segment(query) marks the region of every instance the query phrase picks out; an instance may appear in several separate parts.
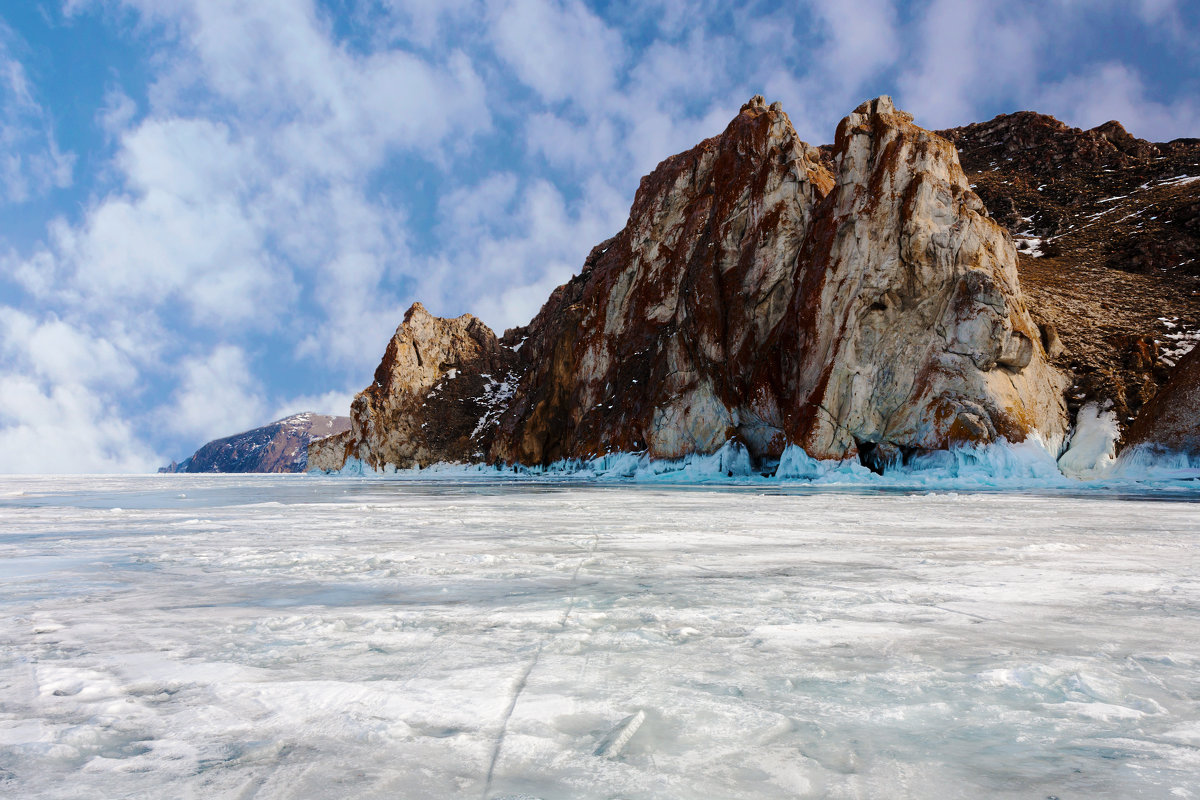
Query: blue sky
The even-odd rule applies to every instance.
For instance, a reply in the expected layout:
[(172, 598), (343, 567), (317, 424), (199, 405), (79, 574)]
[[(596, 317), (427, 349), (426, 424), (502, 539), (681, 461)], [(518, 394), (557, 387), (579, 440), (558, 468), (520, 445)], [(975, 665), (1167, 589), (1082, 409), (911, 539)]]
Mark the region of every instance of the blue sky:
[(751, 94), (782, 101), (801, 137), (815, 144), (831, 141), (837, 121), (864, 99), (888, 92), (926, 128), (954, 126), (1025, 108), (1086, 128), (1116, 117), (1137, 136), (1157, 140), (1200, 135), (1200, 5), (1186, 0), (1046, 0), (1042, 2), (843, 0), (743, 4), (673, 0), (597, 3), (526, 0), (23, 0), (0, 5), (0, 472), (142, 471), (187, 455), (202, 443), (302, 409), (346, 414), (352, 393), (365, 386), (405, 308), (418, 298), (437, 315), (474, 313), (498, 330), (527, 321), (552, 289), (576, 271), (591, 247), (621, 228), (639, 178), (665, 157), (719, 132)]

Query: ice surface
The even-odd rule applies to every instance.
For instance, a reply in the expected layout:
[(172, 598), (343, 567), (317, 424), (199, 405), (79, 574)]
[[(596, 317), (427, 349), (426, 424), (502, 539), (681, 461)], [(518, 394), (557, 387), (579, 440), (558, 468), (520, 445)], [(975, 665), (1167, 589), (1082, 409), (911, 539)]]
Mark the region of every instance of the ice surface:
[(886, 485), (772, 484), (723, 487), (497, 477), (467, 481), (187, 475), (0, 479), (0, 796), (19, 798), (873, 798), (1188, 798), (1200, 793), (1200, 508), (1194, 487), (1157, 491), (911, 492)]

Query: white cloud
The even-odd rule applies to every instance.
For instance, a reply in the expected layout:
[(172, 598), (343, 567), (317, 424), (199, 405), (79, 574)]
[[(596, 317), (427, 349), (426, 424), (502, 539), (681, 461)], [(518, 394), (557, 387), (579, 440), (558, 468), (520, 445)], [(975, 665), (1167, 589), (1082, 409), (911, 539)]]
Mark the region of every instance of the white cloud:
[(0, 200), (16, 203), (41, 195), (53, 188), (65, 188), (72, 184), (75, 154), (60, 151), (49, 115), (35, 98), (24, 66), (10, 51), (15, 38), (11, 29), (0, 19)]
[(1049, 32), (1035, 13), (1011, 4), (987, 3), (963, 3), (956, 0), (932, 0), (918, 19), (916, 52), (908, 56), (914, 63), (900, 75), (898, 101), (907, 110), (915, 114), (917, 123), (930, 128), (949, 127), (973, 122), (979, 106), (1003, 97), (1028, 97), (1036, 83), (1040, 49)]
[(1082, 74), (1069, 77), (1042, 89), (1037, 100), (1038, 107), (1075, 126), (1089, 129), (1112, 119), (1120, 121), (1133, 135), (1155, 141), (1165, 141), (1179, 137), (1196, 136), (1200, 129), (1200, 102), (1193, 96), (1185, 95), (1168, 104), (1149, 99), (1143, 80), (1136, 71), (1121, 63), (1107, 63)]
[(614, 90), (625, 56), (625, 46), (620, 36), (577, 0), (498, 0), (490, 4), (491, 31), (496, 51), (514, 70), (518, 78), (550, 103), (571, 100), (580, 103), (602, 102)]
[(57, 384), (103, 385), (116, 389), (127, 389), (137, 381), (137, 370), (123, 352), (109, 341), (52, 316), (45, 320), (39, 320), (24, 312), (8, 307), (0, 307), (0, 350), (8, 366), (19, 368), (44, 381)]
[[(403, 211), (369, 195), (373, 176), (397, 150), (445, 164), (451, 150), (491, 125), (482, 81), (465, 55), (450, 49), (431, 62), (401, 49), (360, 53), (338, 43), (313, 3), (288, 0), (127, 0), (123, 3), (160, 27), (174, 41), (162, 54), (147, 114), (132, 128), (136, 110), (125, 94), (111, 90), (100, 123), (120, 143), (112, 164), (120, 189), (95, 200), (79, 223), (55, 222), (45, 245), (13, 270), (24, 287), (44, 300), (80, 306), (132, 306), (170, 315), (170, 303), (184, 307), (189, 324), (214, 330), (271, 330), (290, 321), (307, 287), (331, 324), (314, 325), (296, 352), (342, 367), (371, 361), (357, 337), (391, 327), (400, 302), (390, 289), (405, 278)], [(78, 4), (67, 10), (80, 14), (88, 7)]]
[(261, 385), (253, 373), (244, 351), (234, 345), (217, 345), (206, 355), (184, 359), (179, 366), (180, 381), (171, 403), (159, 411), (160, 421), (166, 428), (183, 436), (192, 437), (200, 443), (253, 428), (265, 422), (266, 405), (261, 394)]
[(442, 208), (444, 227), (475, 218), (491, 197), (514, 206), (501, 217), (503, 225), (467, 225), (444, 238), (453, 245), (428, 263), (414, 293), (436, 314), (455, 315), (468, 310), (499, 331), (528, 322), (547, 298), (552, 289), (578, 272), (592, 247), (620, 230), (627, 215), (629, 199), (598, 176), (587, 179), (580, 203), (571, 207), (552, 183), (535, 180), (514, 196), (512, 178), (501, 175), (486, 179), (479, 187), (450, 195)]
[(58, 225), (53, 231), (48, 260), (29, 274), (27, 286), (32, 290), (47, 283), (38, 273), (48, 268), (65, 277), (72, 288), (90, 303), (130, 303), (145, 307), (176, 299), (189, 309), (194, 320), (203, 324), (249, 324), (272, 317), (261, 309), (286, 308), (292, 292), (289, 276), (273, 260), (266, 245), (270, 225), (259, 193), (266, 179), (252, 142), (234, 142), (226, 125), (200, 120), (149, 120), (124, 135), (116, 160), (128, 191), (99, 200), (79, 226)]
[(50, 473), (71, 472), (144, 472), (152, 469), (162, 461), (141, 439), (137, 428), (121, 416), (120, 406), (104, 400), (102, 394), (77, 385), (45, 385), (25, 375), (0, 372), (0, 472)]
[(303, 395), (291, 398), (275, 406), (275, 410), (270, 416), (271, 421), (276, 420), (304, 412), (311, 412), (333, 416), (347, 416), (353, 399), (358, 390), (355, 389), (329, 391), (318, 395)]
[(97, 123), (110, 139), (114, 139), (120, 136), (130, 125), (137, 113), (137, 104), (120, 87), (110, 87), (105, 94), (104, 104), (97, 114)]
[(12, 308), (0, 307), (0, 472), (41, 472), (144, 471), (156, 465), (159, 460), (142, 438), (137, 427), (123, 416), (120, 399), (135, 390), (137, 368), (118, 346), (86, 329), (54, 317), (42, 320)]

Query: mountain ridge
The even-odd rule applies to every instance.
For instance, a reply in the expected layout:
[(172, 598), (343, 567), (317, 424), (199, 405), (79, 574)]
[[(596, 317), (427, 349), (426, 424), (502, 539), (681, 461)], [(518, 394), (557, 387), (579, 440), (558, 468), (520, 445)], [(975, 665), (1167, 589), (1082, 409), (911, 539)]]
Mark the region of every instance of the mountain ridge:
[(350, 428), (349, 417), (321, 415), (311, 412), (301, 412), (252, 429), (208, 442), (183, 461), (160, 468), (158, 473), (240, 473), (253, 472), (270, 473), (303, 472), (308, 469), (308, 445), (318, 438), (339, 434)]

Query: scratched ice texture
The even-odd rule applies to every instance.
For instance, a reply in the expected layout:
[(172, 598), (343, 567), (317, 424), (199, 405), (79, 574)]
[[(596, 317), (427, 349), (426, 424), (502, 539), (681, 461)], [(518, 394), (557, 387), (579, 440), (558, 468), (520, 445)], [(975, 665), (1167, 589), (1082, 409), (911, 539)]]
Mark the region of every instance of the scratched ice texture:
[(705, 486), (491, 479), (423, 481), (277, 476), (0, 478), (0, 796), (19, 798), (997, 798), (1186, 798), (1200, 796), (1200, 507), (1196, 490), (954, 492), (881, 487)]

